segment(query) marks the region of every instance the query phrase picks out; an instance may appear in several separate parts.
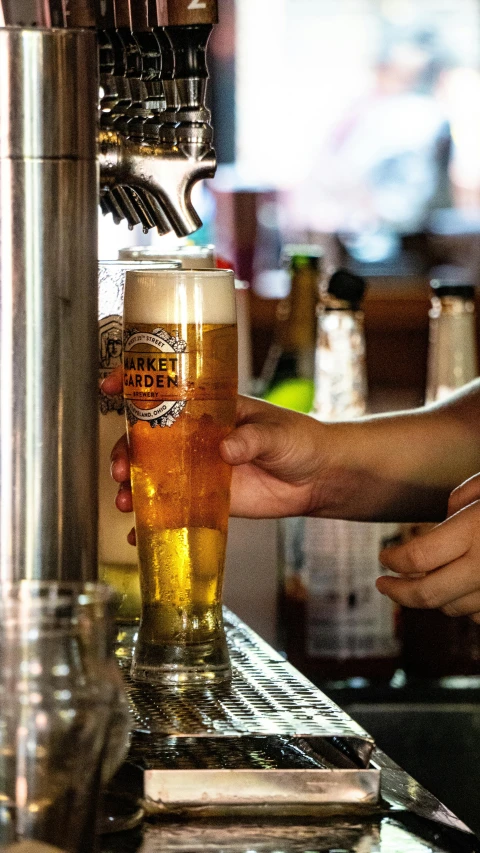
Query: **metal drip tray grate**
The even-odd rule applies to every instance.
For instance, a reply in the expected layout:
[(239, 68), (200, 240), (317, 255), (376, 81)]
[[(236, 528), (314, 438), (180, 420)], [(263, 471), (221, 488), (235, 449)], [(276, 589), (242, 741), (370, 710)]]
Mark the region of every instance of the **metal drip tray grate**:
[(135, 729), (166, 735), (233, 737), (248, 735), (280, 735), (338, 737), (359, 741), (358, 747), (364, 755), (366, 746), (369, 755), (374, 743), (367, 733), (233, 614), (225, 609), (225, 622), (233, 672), (232, 684), (211, 689), (180, 691), (161, 688), (133, 682), (128, 673), (130, 661), (123, 661), (124, 675)]
[(222, 814), (231, 809), (255, 812), (259, 808), (301, 815), (319, 807), (337, 810), (374, 808), (379, 799), (380, 771), (369, 764), (374, 742), (370, 736), (233, 614), (225, 609), (225, 622), (233, 672), (232, 682), (226, 686), (196, 690), (173, 690), (133, 682), (129, 675), (129, 660), (121, 661), (134, 724), (134, 734), (129, 761), (143, 772), (144, 797), (158, 810)]

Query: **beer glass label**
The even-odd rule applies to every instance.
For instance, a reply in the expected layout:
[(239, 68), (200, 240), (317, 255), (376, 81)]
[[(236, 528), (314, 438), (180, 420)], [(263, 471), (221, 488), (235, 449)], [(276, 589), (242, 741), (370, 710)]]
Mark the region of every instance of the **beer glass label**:
[(136, 329), (127, 329), (124, 334), (124, 390), (128, 421), (133, 426), (138, 420), (149, 422), (151, 427), (171, 427), (186, 407), (186, 401), (180, 398), (182, 391), (182, 384), (180, 374), (180, 356), (186, 352), (187, 342), (174, 333), (173, 334), (158, 326), (151, 331), (140, 331)]
[[(102, 319), (99, 324), (99, 384), (116, 368), (122, 364), (122, 319), (120, 315), (111, 315)], [(100, 412), (105, 415), (114, 410), (120, 414), (124, 411), (123, 395), (109, 396), (105, 394), (100, 389)]]

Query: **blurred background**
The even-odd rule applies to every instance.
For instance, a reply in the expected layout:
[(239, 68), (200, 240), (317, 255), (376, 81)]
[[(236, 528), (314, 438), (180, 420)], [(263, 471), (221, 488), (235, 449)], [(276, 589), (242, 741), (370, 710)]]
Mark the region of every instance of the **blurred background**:
[[(430, 281), (440, 266), (454, 271), (454, 278), (476, 286), (480, 276), (480, 0), (220, 0), (220, 25), (214, 29), (209, 48), (209, 93), (219, 165), (215, 179), (195, 188), (195, 204), (205, 225), (191, 238), (198, 244), (215, 244), (217, 253), (234, 267), (237, 279), (247, 283), (252, 392), (275, 339), (279, 307), (288, 295), (292, 280), (282, 260), (287, 243), (319, 247), (324, 277), (340, 266), (365, 277), (368, 287), (364, 302), (369, 411), (384, 411), (423, 405), (425, 397), (429, 335)], [(480, 695), (480, 632), (458, 640), (443, 627), (428, 630), (468, 649), (468, 671), (444, 669), (448, 678), (420, 678), (416, 683), (399, 667), (391, 680), (377, 683), (361, 677), (321, 686), (375, 736), (380, 746), (478, 830)], [(233, 520), (230, 526), (225, 601), (264, 638), (278, 647), (277, 614), (278, 539), (276, 522)], [(113, 225), (110, 217), (100, 217), (100, 258), (116, 257), (119, 247), (152, 244), (167, 250), (175, 240)], [(440, 660), (443, 652), (433, 644), (433, 658)]]
[[(324, 247), (324, 270), (343, 264), (367, 277), (370, 284), (365, 307), (371, 409), (421, 404), (425, 390), (430, 269), (441, 264), (459, 264), (476, 284), (479, 275), (480, 197), (480, 5), (477, 0), (283, 0), (221, 0), (219, 26), (215, 28), (209, 47), (210, 97), (219, 167), (215, 179), (196, 189), (196, 201), (205, 225), (193, 238), (198, 244), (215, 243), (218, 252), (233, 264), (238, 278), (250, 284), (253, 372), (258, 375), (267, 354), (275, 315), (275, 300), (287, 294), (290, 280), (280, 261), (284, 243), (313, 243)], [(114, 226), (109, 217), (101, 219), (100, 257), (114, 257), (119, 246), (154, 242), (168, 247), (169, 240)]]

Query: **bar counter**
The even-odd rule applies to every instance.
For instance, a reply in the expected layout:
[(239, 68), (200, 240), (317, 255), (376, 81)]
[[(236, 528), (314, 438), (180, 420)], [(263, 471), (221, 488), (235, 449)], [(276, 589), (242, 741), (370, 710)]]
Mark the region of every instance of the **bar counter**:
[(154, 853), (158, 851), (229, 853), (404, 853), (463, 853), (480, 851), (480, 842), (465, 824), (376, 747), (368, 733), (292, 667), (232, 613), (224, 611), (233, 672), (231, 686), (198, 692), (161, 691), (151, 686), (136, 686), (128, 677), (128, 659), (122, 663), (133, 722), (133, 738), (128, 758), (114, 781), (116, 789), (140, 801), (146, 812), (142, 824), (128, 831), (102, 835), (101, 853)]

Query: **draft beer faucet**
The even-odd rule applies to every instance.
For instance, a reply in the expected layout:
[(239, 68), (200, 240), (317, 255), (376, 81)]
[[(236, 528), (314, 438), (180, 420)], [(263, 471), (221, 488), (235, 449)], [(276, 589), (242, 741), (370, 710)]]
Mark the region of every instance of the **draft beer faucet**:
[(186, 236), (202, 224), (191, 203), (191, 189), (198, 180), (213, 176), (216, 166), (209, 112), (205, 104), (207, 70), (205, 55), (209, 34), (217, 18), (216, 0), (0, 0), (0, 580), (39, 579), (95, 579), (97, 571), (97, 441), (98, 411), (97, 218), (98, 204), (116, 220)]
[(99, 22), (101, 31), (101, 77), (105, 95), (102, 104), (102, 125), (99, 139), (102, 206), (105, 211), (110, 210), (117, 221), (125, 216), (131, 226), (141, 221), (145, 230), (156, 226), (162, 234), (173, 229), (178, 236), (185, 236), (200, 228), (201, 222), (191, 203), (191, 188), (201, 179), (214, 176), (216, 165), (209, 111), (205, 106), (207, 70), (205, 55), (209, 35), (217, 17), (216, 3), (206, 0), (180, 0), (164, 3), (129, 0), (105, 0)]

